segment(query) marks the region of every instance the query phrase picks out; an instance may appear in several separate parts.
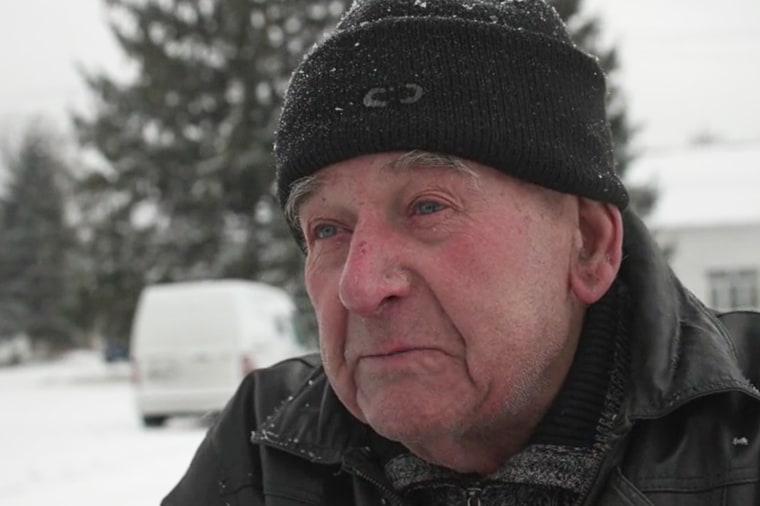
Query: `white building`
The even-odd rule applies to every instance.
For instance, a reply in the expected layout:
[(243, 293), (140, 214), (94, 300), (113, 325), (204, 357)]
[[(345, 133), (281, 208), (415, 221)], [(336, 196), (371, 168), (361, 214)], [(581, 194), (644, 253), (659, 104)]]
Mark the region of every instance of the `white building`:
[(630, 172), (629, 183), (635, 184), (646, 183), (653, 184), (659, 189), (659, 197), (652, 212), (645, 220), (660, 244), (668, 253), (672, 268), (685, 285), (709, 306), (718, 309), (751, 308), (760, 309), (760, 145), (706, 145), (675, 151), (646, 156), (636, 161)]

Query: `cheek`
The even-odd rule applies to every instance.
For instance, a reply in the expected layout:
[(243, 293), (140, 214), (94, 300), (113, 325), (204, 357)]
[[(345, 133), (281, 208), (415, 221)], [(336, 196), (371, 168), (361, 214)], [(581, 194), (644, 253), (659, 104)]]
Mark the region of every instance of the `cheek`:
[[(450, 289), (456, 293), (462, 290), (474, 292), (478, 299), (485, 296), (499, 298), (512, 292), (511, 287), (523, 277), (528, 278), (538, 258), (530, 242), (526, 237), (528, 233), (525, 227), (518, 224), (507, 228), (503, 224), (496, 223), (478, 227), (459, 236), (455, 244), (450, 242), (439, 252), (441, 260), (438, 268), (442, 278), (448, 280)], [(490, 233), (480, 233), (487, 229)]]
[(337, 277), (330, 270), (318, 268), (311, 268), (307, 265), (305, 272), (305, 281), (306, 289), (315, 311), (319, 328), (319, 344), (324, 366), (331, 383), (339, 390), (346, 388), (347, 377), (345, 358), (345, 344), (347, 312), (338, 299), (338, 284)]
[[(489, 230), (497, 231), (487, 235), (473, 233), (460, 236), (461, 241), (455, 245), (450, 244), (440, 252), (440, 262), (435, 262), (441, 284), (437, 292), (444, 307), (464, 335), (512, 335), (536, 331), (546, 317), (546, 311), (565, 303), (569, 292), (569, 262), (566, 256), (570, 239), (566, 234), (531, 231), (530, 225), (520, 224), (507, 227), (493, 225)], [(494, 315), (483, 319), (482, 315)]]
[(308, 260), (304, 273), (304, 279), (306, 290), (315, 312), (319, 328), (320, 347), (325, 351), (329, 351), (335, 346), (334, 342), (337, 338), (336, 325), (342, 308), (337, 297), (337, 282), (327, 271), (310, 266)]
[(336, 298), (340, 269), (326, 264), (320, 256), (310, 253), (306, 260), (304, 270), (304, 282), (307, 293), (318, 316), (325, 311), (329, 311), (330, 307), (334, 304), (333, 300)]
[(316, 312), (319, 329), (319, 347), (325, 373), (335, 393), (347, 409), (359, 420), (366, 423), (366, 419), (358, 406), (356, 398), (356, 387), (353, 377), (353, 373), (346, 360), (346, 344), (348, 313), (339, 301), (336, 290), (324, 290), (312, 302)]

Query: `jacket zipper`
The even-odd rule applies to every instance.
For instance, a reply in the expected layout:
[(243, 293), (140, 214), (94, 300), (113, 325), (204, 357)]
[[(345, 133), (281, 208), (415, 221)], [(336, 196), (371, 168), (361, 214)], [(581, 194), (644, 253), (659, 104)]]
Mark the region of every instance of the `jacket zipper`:
[[(396, 506), (404, 506), (403, 501), (397, 496), (396, 492), (388, 487), (384, 484), (368, 475), (367, 475), (356, 469), (353, 469), (354, 474), (358, 477), (368, 482), (376, 487), (382, 493), (384, 498), (390, 503)], [(384, 500), (381, 504), (386, 504)]]
[(481, 506), (481, 499), (482, 489), (473, 487), (466, 490), (466, 506)]
[[(366, 481), (378, 489), (382, 494), (384, 499), (382, 503), (383, 504), (389, 503), (395, 506), (404, 506), (404, 502), (394, 489), (393, 489), (386, 484), (359, 469), (359, 465), (356, 463), (351, 463), (344, 461), (344, 469), (357, 477)], [(369, 459), (365, 449), (360, 454), (362, 459)]]

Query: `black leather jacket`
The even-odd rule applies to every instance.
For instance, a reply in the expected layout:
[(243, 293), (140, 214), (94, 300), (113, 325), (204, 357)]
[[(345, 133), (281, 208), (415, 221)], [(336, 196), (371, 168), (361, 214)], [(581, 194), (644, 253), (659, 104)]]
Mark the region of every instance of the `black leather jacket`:
[[(716, 316), (685, 290), (674, 276), (641, 223), (631, 214), (625, 213), (624, 265), (621, 272), (631, 291), (633, 318), (631, 333), (631, 389), (616, 420), (612, 448), (584, 505), (637, 505), (699, 506), (760, 504), (760, 392), (752, 385), (760, 379), (760, 313), (740, 312)], [(399, 505), (404, 504), (386, 482), (382, 470), (373, 464), (368, 445), (369, 428), (348, 415), (328, 385), (317, 355), (292, 360), (250, 374), (201, 444), (185, 476), (163, 502), (164, 506), (266, 505), (273, 506), (318, 505)]]

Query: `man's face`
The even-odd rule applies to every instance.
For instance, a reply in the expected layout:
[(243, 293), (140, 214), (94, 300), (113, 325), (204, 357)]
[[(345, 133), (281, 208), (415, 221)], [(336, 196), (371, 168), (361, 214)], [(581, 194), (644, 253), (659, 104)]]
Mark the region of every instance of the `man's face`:
[(389, 153), (354, 158), (319, 170), (317, 188), (301, 201), (298, 216), (308, 247), (304, 280), (318, 318), (321, 350), (326, 372), (338, 397), (357, 418), (370, 424), (379, 433), (413, 448), (445, 440), (500, 437), (536, 423), (556, 393), (572, 360), (582, 316), (567, 277), (579, 240), (577, 199), (523, 183), (477, 163), (464, 162), (475, 174), (430, 163), (401, 167), (394, 163), (401, 154)]

